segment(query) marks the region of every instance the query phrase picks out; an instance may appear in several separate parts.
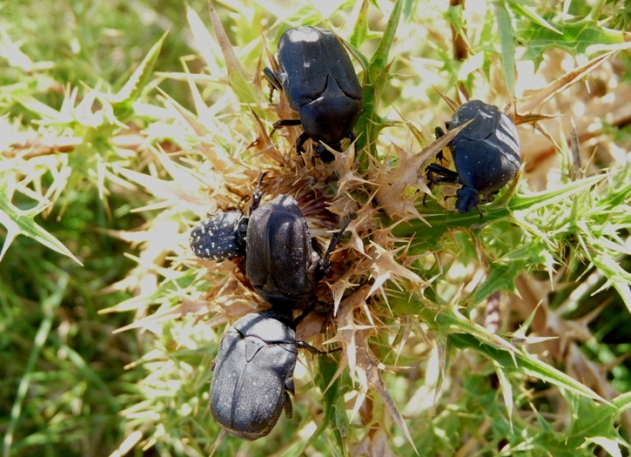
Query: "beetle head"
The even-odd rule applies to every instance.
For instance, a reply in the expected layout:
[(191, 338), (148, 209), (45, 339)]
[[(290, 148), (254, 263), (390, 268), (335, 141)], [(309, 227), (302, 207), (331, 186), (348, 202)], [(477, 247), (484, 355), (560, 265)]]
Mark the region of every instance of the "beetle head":
[(304, 104), (300, 109), (299, 113), (305, 133), (316, 142), (321, 141), (327, 144), (334, 149), (340, 150), (340, 141), (351, 133), (361, 112), (361, 101), (350, 98), (342, 94), (339, 96), (322, 96), (309, 103)]
[[(321, 143), (318, 143), (316, 147), (316, 151), (321, 160), (325, 163), (329, 163), (335, 160), (335, 156)], [(338, 143), (328, 144), (332, 149), (339, 151), (341, 150), (340, 142), (336, 142)]]
[(461, 188), (456, 192), (457, 196), (456, 209), (460, 212), (466, 214), (470, 212), (473, 207), (477, 206), (480, 201), (479, 192), (475, 189), (466, 185)]

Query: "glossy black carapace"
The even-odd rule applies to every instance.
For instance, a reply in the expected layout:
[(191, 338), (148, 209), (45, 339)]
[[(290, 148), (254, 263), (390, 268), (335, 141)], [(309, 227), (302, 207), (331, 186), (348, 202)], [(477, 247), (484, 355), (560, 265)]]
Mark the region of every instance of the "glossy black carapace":
[(331, 162), (335, 156), (320, 143), (326, 144), (334, 150), (341, 151), (341, 142), (344, 137), (354, 141), (353, 129), (362, 111), (362, 90), (347, 51), (337, 37), (328, 30), (309, 26), (288, 29), (281, 37), (278, 46), (278, 61), (281, 71), (273, 71), (268, 68), (264, 68), (264, 74), (274, 88), (284, 92), (290, 107), (299, 114), (299, 119), (281, 119), (274, 124), (274, 130), (285, 126), (302, 124), (304, 132), (296, 141), (297, 152), (304, 152), (304, 144), (309, 138), (317, 143), (315, 150), (324, 162)]
[[(519, 138), (514, 122), (496, 107), (477, 100), (472, 100), (460, 106), (453, 116), (452, 121), (446, 123), (447, 130), (453, 130), (470, 120), (474, 120), (456, 135), (449, 146), (456, 172), (437, 164), (430, 164), (427, 170), (427, 177), (430, 184), (450, 183), (463, 185), (457, 191), (456, 209), (463, 213), (467, 213), (479, 204), (492, 201), (497, 192), (517, 175), (521, 164)], [(444, 135), (442, 128), (436, 128), (436, 137)]]

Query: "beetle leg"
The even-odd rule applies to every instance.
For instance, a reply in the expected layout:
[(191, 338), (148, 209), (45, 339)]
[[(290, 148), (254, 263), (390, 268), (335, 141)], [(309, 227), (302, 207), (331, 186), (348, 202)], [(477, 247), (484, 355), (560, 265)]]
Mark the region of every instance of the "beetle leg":
[(428, 194), (424, 193), (426, 194), (423, 195), (422, 204), (425, 208), (427, 208), (426, 199), (428, 195)]
[[(442, 166), (434, 163), (428, 166), (426, 173), (427, 177), (431, 184), (448, 183), (456, 184), (460, 183), (459, 177), (458, 173)], [(440, 177), (435, 177), (432, 175), (437, 175)]]
[(300, 119), (280, 119), (273, 124), (274, 129), (276, 130), (281, 128), (285, 126), (292, 126), (301, 125), (301, 123)]
[(305, 308), (301, 315), (294, 319), (292, 323), (293, 328), (296, 328), (299, 324), (315, 307), (313, 303), (306, 308)]
[(284, 387), (285, 391), (289, 392), (293, 395), (295, 395), (295, 388), (293, 378), (291, 375), (290, 377), (286, 378), (284, 382)]
[(293, 414), (293, 405), (290, 397), (286, 390), (283, 394), (285, 398), (283, 408), (285, 412), (286, 417), (290, 419), (292, 418)]
[(304, 349), (309, 351), (313, 355), (323, 355), (329, 353), (327, 352), (321, 351), (316, 348), (313, 346), (303, 341), (298, 341), (297, 339), (296, 344), (299, 349)]
[[(316, 147), (316, 151), (321, 160), (325, 163), (329, 163), (335, 160), (335, 156), (322, 144), (318, 144)], [(329, 145), (332, 149), (341, 150), (341, 147), (338, 142), (337, 145), (339, 147), (334, 147), (334, 145)]]
[(444, 130), (440, 127), (439, 126), (435, 128), (435, 133), (436, 139), (438, 139), (445, 135), (445, 134)]
[(458, 180), (459, 178), (457, 172), (449, 169), (440, 165), (433, 163), (428, 166), (427, 171), (428, 175), (430, 173), (439, 175), (439, 176), (451, 179)]
[(481, 199), (480, 203), (489, 203), (494, 201), (495, 197), (499, 192), (499, 190), (486, 194), (487, 195), (482, 195), (482, 199)]
[[(445, 131), (440, 127), (436, 127), (435, 130), (435, 136), (437, 140), (445, 135)], [(436, 159), (442, 163), (445, 159), (442, 150), (436, 154)], [(448, 125), (448, 123), (445, 124)]]
[(439, 177), (437, 178), (433, 178), (431, 182), (432, 185), (449, 184), (460, 184), (460, 180), (453, 180), (452, 178), (446, 177)]
[(269, 135), (271, 137), (274, 133), (277, 130), (285, 126), (292, 126), (301, 125), (301, 121), (298, 119), (288, 119), (282, 120), (282, 119), (277, 121), (273, 124), (273, 128)]
[(278, 77), (276, 73), (266, 66), (263, 70), (264, 75), (270, 84), (270, 95), (269, 100), (271, 104), (273, 92), (276, 88), (276, 90), (282, 91), (282, 84)]
[(335, 249), (340, 240), (351, 221), (351, 219), (349, 219), (332, 238), (327, 249), (325, 253), (321, 258), (315, 275), (316, 277), (316, 283), (320, 279), (325, 276), (327, 272), (330, 267), (330, 256)]
[(299, 349), (304, 349), (309, 351), (313, 355), (324, 355), (329, 354), (340, 351), (343, 349), (340, 347), (327, 351), (323, 351), (319, 350), (306, 342), (297, 340), (296, 344)]
[(303, 132), (297, 139), (296, 142), (296, 150), (299, 154), (305, 152), (304, 145), (304, 144), (309, 138), (307, 134)]

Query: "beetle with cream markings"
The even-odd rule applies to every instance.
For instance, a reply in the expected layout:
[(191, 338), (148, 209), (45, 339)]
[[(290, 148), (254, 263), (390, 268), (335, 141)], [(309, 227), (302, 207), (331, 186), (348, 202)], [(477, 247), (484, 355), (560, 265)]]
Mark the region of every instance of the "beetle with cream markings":
[[(446, 123), (447, 130), (452, 130), (473, 119), (470, 124), (457, 134), (448, 147), (452, 155), (456, 172), (434, 163), (428, 166), (427, 177), (430, 184), (438, 184), (445, 183), (462, 185), (457, 191), (456, 209), (462, 213), (469, 213), (471, 209), (479, 204), (492, 201), (496, 193), (517, 175), (521, 162), (518, 132), (512, 119), (495, 106), (477, 100), (472, 100), (460, 106), (453, 116), (452, 121)], [(444, 135), (444, 131), (439, 126), (436, 130), (437, 138)]]
[(218, 261), (228, 260), (232, 258), (245, 255), (245, 233), (247, 229), (247, 220), (244, 216), (241, 211), (235, 210), (230, 211), (217, 213), (196, 225), (192, 230), (190, 236), (190, 245), (195, 255), (199, 258)]
[(296, 141), (296, 148), (299, 153), (304, 152), (304, 144), (309, 138), (316, 143), (316, 151), (323, 162), (330, 162), (334, 160), (334, 156), (321, 142), (338, 151), (342, 151), (341, 140), (347, 138), (354, 142), (353, 129), (362, 111), (362, 89), (348, 54), (339, 39), (330, 31), (310, 26), (288, 29), (281, 37), (278, 46), (278, 61), (281, 71), (273, 71), (268, 68), (264, 68), (264, 74), (274, 89), (285, 92), (290, 108), (298, 113), (300, 119), (281, 119), (274, 124), (275, 130), (285, 126), (302, 125), (304, 132)]

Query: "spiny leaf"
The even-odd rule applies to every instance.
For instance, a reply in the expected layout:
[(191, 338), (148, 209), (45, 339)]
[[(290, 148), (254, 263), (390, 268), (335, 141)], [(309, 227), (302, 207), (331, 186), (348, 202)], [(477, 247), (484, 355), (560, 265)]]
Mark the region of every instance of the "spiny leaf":
[(27, 236), (35, 240), (41, 244), (57, 252), (70, 258), (81, 265), (81, 263), (63, 244), (34, 221), (34, 217), (44, 211), (51, 204), (44, 202), (29, 210), (24, 211), (19, 209), (11, 203), (14, 191), (13, 186), (9, 184), (12, 178), (3, 173), (0, 176), (0, 224), (6, 228), (7, 234), (0, 255), (0, 262), (13, 240), (20, 234)]
[[(234, 91), (241, 103), (248, 104), (257, 105), (263, 101), (261, 94), (252, 83), (252, 78), (245, 70), (242, 66), (234, 51), (217, 13), (211, 1), (209, 1), (209, 7), (212, 25), (218, 42), (224, 57), (228, 73), (228, 82), (230, 86)], [(254, 108), (259, 116), (265, 118), (266, 114), (262, 110), (259, 112), (258, 108)]]
[[(605, 400), (592, 390), (564, 373), (548, 365), (534, 357), (522, 351), (514, 352), (510, 354), (493, 347), (470, 334), (463, 334), (459, 333), (450, 335), (449, 340), (450, 342), (460, 348), (470, 348), (486, 356), (500, 364), (503, 370), (510, 372), (517, 371), (524, 373), (570, 391), (582, 397), (607, 403)], [(515, 358), (517, 364), (516, 366), (513, 357)]]
[(495, 372), (498, 377), (503, 399), (506, 406), (508, 418), (510, 423), (512, 424), (512, 414), (514, 406), (513, 397), (513, 391), (511, 383), (503, 369), (497, 362), (493, 361)]
[(336, 376), (338, 365), (335, 359), (331, 356), (323, 356), (318, 359), (319, 374), (316, 378), (316, 382), (322, 394), (324, 409), (324, 413), (316, 430), (310, 437), (297, 455), (302, 455), (320, 434), (330, 427), (332, 428), (334, 438), (333, 443), (337, 448), (338, 455), (346, 455), (343, 432), (348, 426), (348, 422), (346, 418), (341, 379)]
[(349, 40), (350, 44), (355, 48), (359, 48), (363, 42), (367, 39), (369, 31), (368, 24), (368, 12), (369, 0), (362, 0), (360, 8), (356, 8), (357, 14), (357, 18), (354, 25), (352, 33)]
[(590, 47), (598, 45), (601, 49), (605, 45), (614, 46), (624, 42), (624, 32), (607, 28), (590, 19), (590, 18), (572, 22), (564, 20), (550, 22), (555, 31), (548, 27), (543, 27), (539, 24), (531, 23), (527, 30), (523, 30), (519, 34), (523, 43), (526, 47), (526, 51), (523, 57), (524, 60), (534, 60), (537, 66), (542, 60), (545, 50), (555, 47), (562, 49), (574, 55), (587, 55), (590, 51)]
[(515, 288), (515, 280), (524, 270), (528, 266), (525, 261), (520, 262), (514, 260), (507, 262), (499, 261), (490, 263), (489, 268), (489, 275), (487, 279), (482, 285), (477, 288), (472, 301), (472, 306), (476, 306), (496, 291), (505, 291), (514, 292)]
[(544, 104), (553, 96), (561, 92), (571, 85), (578, 81), (595, 69), (615, 53), (615, 52), (627, 49), (631, 47), (631, 43), (625, 43), (618, 46), (613, 50), (595, 58), (560, 77), (546, 86), (540, 89), (526, 93), (518, 102), (518, 111), (528, 113)]
[(533, 7), (526, 5), (522, 4), (518, 2), (511, 1), (510, 4), (511, 8), (516, 10), (520, 12), (534, 23), (540, 26), (548, 29), (553, 32), (562, 36), (562, 32), (553, 27), (547, 20), (537, 13)]
[(501, 58), (503, 73), (505, 77), (509, 98), (511, 101), (514, 97), (515, 75), (515, 33), (513, 29), (511, 17), (504, 1), (500, 3), (494, 3), (500, 40)]
[(129, 79), (116, 95), (110, 97), (110, 101), (115, 113), (118, 118), (123, 118), (131, 113), (132, 105), (141, 95), (144, 89), (153, 76), (153, 68), (159, 56), (164, 41), (168, 33), (166, 31), (159, 40), (152, 47), (141, 63)]
[(198, 49), (208, 69), (208, 72), (212, 75), (217, 75), (221, 74), (221, 69), (218, 63), (221, 55), (221, 51), (218, 45), (212, 38), (205, 25), (195, 10), (191, 8), (187, 2), (186, 4), (186, 16)]
[[(399, 22), (403, 4), (403, 0), (396, 0), (378, 46), (365, 72), (364, 78), (363, 113), (360, 117), (356, 126), (356, 130), (365, 133), (357, 138), (357, 149), (363, 151), (368, 144), (371, 148), (370, 155), (376, 156), (376, 139), (381, 127), (382, 122), (377, 113), (381, 94), (389, 76), (385, 71), (388, 66), (389, 55)], [(359, 169), (365, 171), (369, 163), (360, 156), (362, 163)]]

